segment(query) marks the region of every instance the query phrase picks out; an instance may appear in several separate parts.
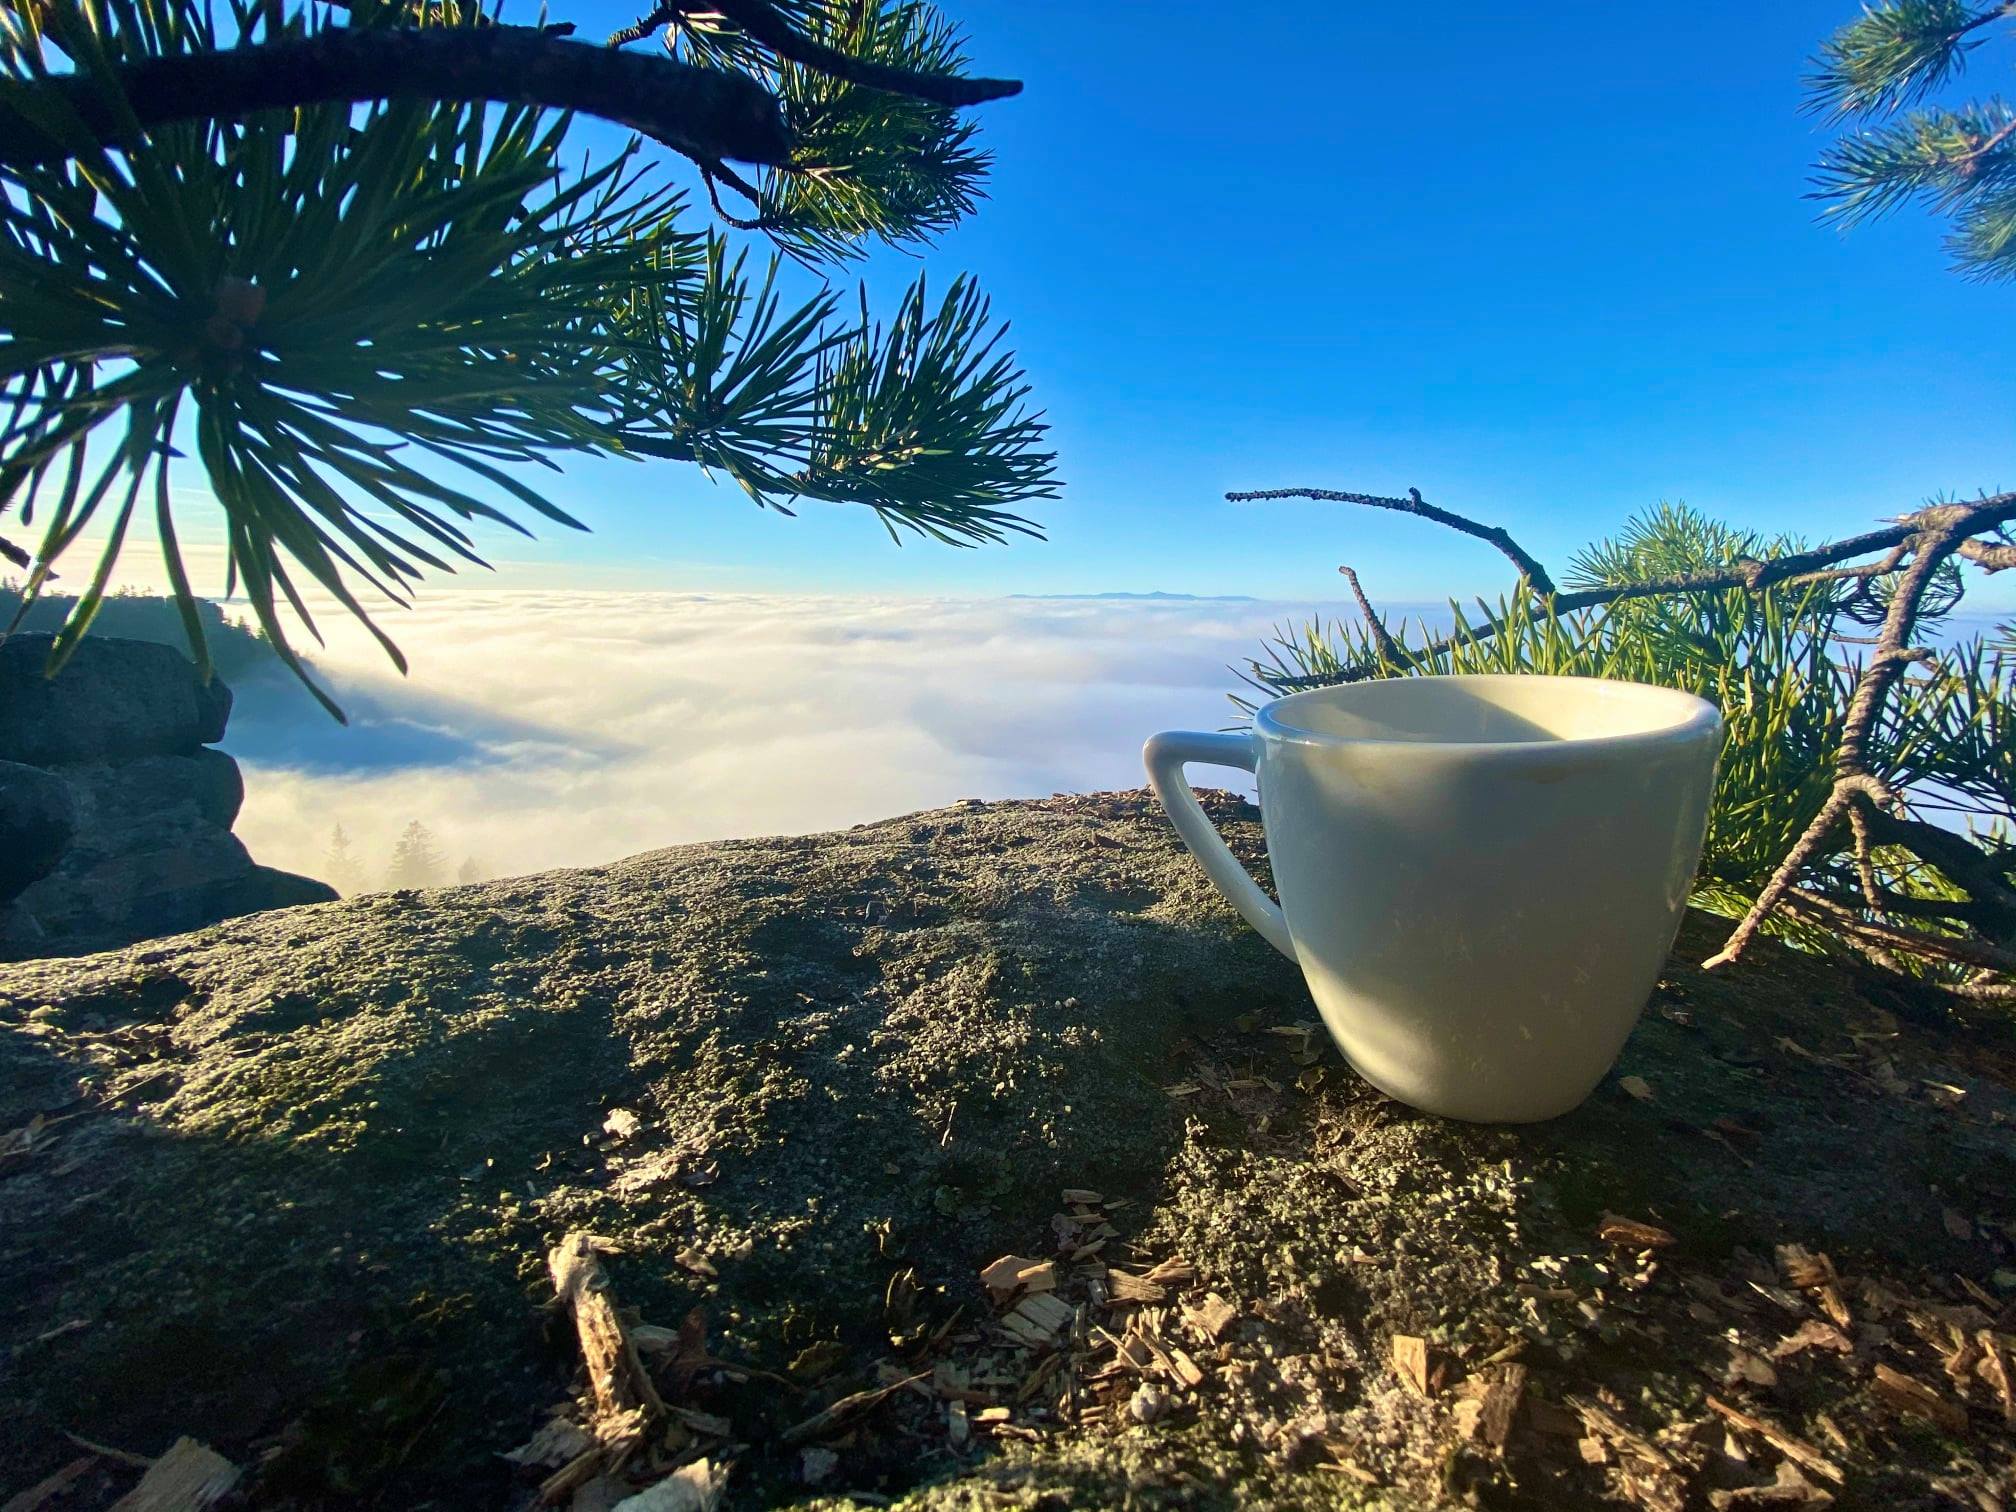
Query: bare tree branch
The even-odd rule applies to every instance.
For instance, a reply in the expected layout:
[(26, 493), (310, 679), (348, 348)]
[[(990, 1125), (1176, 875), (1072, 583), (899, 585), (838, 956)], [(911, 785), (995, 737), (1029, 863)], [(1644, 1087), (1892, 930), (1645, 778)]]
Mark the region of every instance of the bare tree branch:
[(856, 57), (817, 41), (793, 27), (768, 0), (705, 0), (705, 4), (667, 0), (609, 38), (612, 47), (640, 41), (686, 15), (702, 11), (726, 17), (742, 32), (780, 58), (851, 83), (955, 107), (971, 106), (1021, 93), (1020, 81), (919, 73)]
[(1355, 570), (1347, 565), (1340, 565), (1338, 570), (1346, 579), (1383, 658), (1396, 666), (1405, 666), (1408, 659), (1386, 628), (1381, 617), (1377, 614), (1363, 590)]
[(1893, 947), (1959, 964), (2005, 973), (2016, 972), (2016, 953), (1983, 941), (1956, 936), (1932, 935), (1863, 918), (1855, 909), (1808, 891), (1797, 889), (1786, 895), (1784, 906), (1790, 911), (1825, 920), (1828, 925), (1879, 946)]
[(1545, 595), (1556, 593), (1555, 585), (1543, 566), (1520, 546), (1503, 528), (1484, 525), (1425, 501), (1418, 490), (1410, 487), (1406, 498), (1313, 488), (1294, 488), (1227, 493), (1224, 498), (1235, 503), (1290, 498), (1304, 498), (1318, 501), (1351, 503), (1418, 515), (1490, 543), (1510, 559), (1536, 592)]
[[(775, 98), (747, 76), (553, 37), (535, 27), (488, 26), (479, 28), (329, 28), (312, 37), (122, 63), (109, 76), (126, 95), (123, 110), (104, 76), (73, 73), (35, 82), (0, 80), (0, 164), (17, 167), (61, 159), (91, 148), (133, 145), (148, 129), (176, 121), (225, 118), (305, 105), (390, 99), (480, 100), (572, 110), (631, 128), (689, 157), (785, 166), (793, 144)], [(75, 132), (59, 132), (41, 125), (55, 114), (75, 116)]]
[[(1794, 586), (1811, 582), (1887, 577), (1913, 548), (1916, 538), (1947, 511), (1967, 510), (1974, 522), (1971, 528), (1981, 532), (2016, 519), (2016, 492), (2005, 492), (1963, 505), (1933, 505), (1904, 518), (1895, 525), (1807, 550), (1766, 559), (1742, 558), (1728, 567), (1634, 580), (1629, 583), (1549, 595), (1549, 608), (1563, 614), (1643, 597), (1659, 597), (1742, 588), (1755, 592), (1774, 586)], [(1283, 691), (1363, 679), (1370, 672), (1347, 670), (1339, 677), (1282, 678), (1268, 684)], [(1490, 620), (1466, 629), (1465, 641), (1488, 640), (1507, 628), (1504, 620)], [(1349, 502), (1368, 501), (1381, 508), (1408, 503), (1327, 490), (1320, 496)], [(1230, 500), (1316, 495), (1302, 489), (1266, 493), (1237, 493), (1225, 495)], [(1846, 567), (1834, 565), (1879, 550), (1887, 555), (1875, 562)], [(1453, 644), (1446, 640), (1429, 645), (1422, 655), (1429, 658)]]

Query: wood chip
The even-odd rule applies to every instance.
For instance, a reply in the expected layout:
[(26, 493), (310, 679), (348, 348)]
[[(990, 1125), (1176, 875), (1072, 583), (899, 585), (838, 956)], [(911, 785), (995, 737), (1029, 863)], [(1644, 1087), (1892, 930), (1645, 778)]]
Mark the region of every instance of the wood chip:
[(1205, 1339), (1216, 1342), (1238, 1318), (1238, 1310), (1216, 1293), (1207, 1293), (1202, 1304), (1194, 1308), (1187, 1306), (1183, 1308), (1184, 1321)]
[(1845, 1480), (1843, 1471), (1815, 1448), (1768, 1421), (1744, 1412), (1710, 1394), (1705, 1400), (1709, 1407), (1737, 1427), (1757, 1435), (1805, 1470), (1839, 1485)]
[(613, 1512), (711, 1512), (718, 1506), (728, 1474), (726, 1464), (717, 1466), (707, 1459), (701, 1459), (682, 1467), (649, 1488), (617, 1503)]
[(1021, 1271), (1017, 1278), (1020, 1285), (1026, 1290), (1033, 1292), (1055, 1290), (1057, 1282), (1055, 1262), (1045, 1261)]
[(1159, 1263), (1146, 1273), (1145, 1279), (1154, 1284), (1179, 1289), (1191, 1285), (1196, 1279), (1196, 1271), (1187, 1262), (1180, 1259), (1170, 1259)]
[(1635, 1075), (1627, 1075), (1619, 1079), (1619, 1086), (1636, 1101), (1650, 1102), (1656, 1099), (1651, 1085), (1643, 1078)]
[(1396, 1372), (1405, 1383), (1424, 1398), (1433, 1398), (1436, 1384), (1431, 1365), (1429, 1348), (1425, 1339), (1419, 1336), (1396, 1334), (1391, 1339), (1391, 1357)]
[(980, 1279), (997, 1305), (1006, 1303), (1023, 1287), (1023, 1275), (1038, 1268), (1044, 1263), (1033, 1258), (1012, 1254), (997, 1259), (979, 1272)]
[(1088, 1206), (1096, 1206), (1102, 1204), (1105, 1200), (1099, 1192), (1087, 1189), (1064, 1189), (1061, 1195), (1066, 1204), (1078, 1204)]
[(1792, 1461), (1783, 1459), (1778, 1465), (1774, 1482), (1769, 1485), (1710, 1491), (1709, 1504), (1718, 1512), (1748, 1508), (1824, 1508), (1834, 1504), (1833, 1494), (1809, 1482)]
[(2012, 1370), (2008, 1354), (1994, 1331), (1983, 1327), (1975, 1335), (1982, 1357), (1977, 1373), (1995, 1389), (1999, 1397), (2005, 1422), (2016, 1428), (2016, 1376), (2012, 1376)]
[(1166, 1300), (1168, 1293), (1165, 1287), (1142, 1276), (1111, 1268), (1108, 1273), (1108, 1283), (1112, 1300), (1117, 1303), (1154, 1303)]
[(634, 1136), (642, 1126), (643, 1120), (636, 1111), (624, 1107), (612, 1108), (605, 1118), (603, 1126), (604, 1130), (618, 1140), (626, 1140)]
[(1035, 1349), (1055, 1344), (1058, 1331), (1073, 1320), (1074, 1308), (1049, 1292), (1038, 1292), (1025, 1295), (1014, 1309), (1000, 1319), (1001, 1327), (1015, 1340)]
[(1599, 1221), (1597, 1235), (1601, 1241), (1632, 1249), (1654, 1249), (1670, 1247), (1678, 1242), (1674, 1233), (1652, 1224), (1606, 1212)]
[(1809, 1293), (1828, 1317), (1844, 1331), (1852, 1325), (1852, 1315), (1848, 1308), (1841, 1280), (1828, 1256), (1797, 1244), (1782, 1244), (1776, 1247), (1776, 1254), (1783, 1272), (1791, 1285)]
[(1181, 1347), (1171, 1346), (1167, 1348), (1167, 1356), (1172, 1372), (1185, 1388), (1195, 1390), (1207, 1378), (1203, 1370)]
[(1877, 1364), (1871, 1384), (1873, 1394), (1893, 1410), (1923, 1418), (1950, 1432), (1958, 1433), (1967, 1429), (1968, 1417), (1965, 1408), (1914, 1378), (1883, 1364)]
[(1782, 1361), (1808, 1349), (1822, 1349), (1841, 1354), (1850, 1354), (1853, 1350), (1853, 1342), (1841, 1330), (1832, 1324), (1818, 1319), (1807, 1319), (1791, 1334), (1780, 1340), (1769, 1352), (1771, 1359)]
[(213, 1450), (186, 1435), (178, 1439), (149, 1469), (137, 1486), (113, 1505), (112, 1512), (201, 1512), (223, 1498), (236, 1486), (240, 1476), (238, 1468)]
[(508, 1461), (525, 1467), (556, 1468), (572, 1461), (595, 1446), (595, 1439), (578, 1424), (565, 1416), (554, 1416), (524, 1444), (499, 1456)]

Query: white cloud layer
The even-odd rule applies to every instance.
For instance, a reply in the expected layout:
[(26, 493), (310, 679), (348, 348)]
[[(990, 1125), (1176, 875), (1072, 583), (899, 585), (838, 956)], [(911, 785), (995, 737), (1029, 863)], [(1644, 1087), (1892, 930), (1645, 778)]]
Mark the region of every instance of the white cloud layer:
[(918, 600), (648, 594), (468, 593), (441, 594), (389, 625), (414, 667), (401, 681), (362, 635), (344, 628), (317, 661), (354, 720), (340, 729), (277, 679), (248, 681), (225, 743), (245, 766), (248, 796), (237, 830), (260, 861), (320, 876), (332, 826), (341, 823), (375, 882), (403, 825), (418, 818), (433, 831), (451, 869), (470, 856), (487, 876), (598, 862), (690, 840), (831, 829), (954, 801), (1139, 785), (1141, 740), (1160, 728), (1220, 728), (1231, 720), (1229, 663), (1252, 651), (1272, 626), (1306, 608), (1244, 601)]

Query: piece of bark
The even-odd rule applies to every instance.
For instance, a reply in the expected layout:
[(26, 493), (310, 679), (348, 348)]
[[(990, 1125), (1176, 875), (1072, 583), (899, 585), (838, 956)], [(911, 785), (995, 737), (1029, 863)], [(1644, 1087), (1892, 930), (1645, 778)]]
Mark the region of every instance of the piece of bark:
[(788, 1447), (797, 1447), (829, 1435), (885, 1399), (894, 1392), (914, 1382), (926, 1379), (930, 1372), (921, 1372), (882, 1386), (854, 1393), (840, 1399), (818, 1413), (785, 1430), (781, 1440)]
[(640, 1406), (661, 1415), (666, 1407), (644, 1367), (634, 1343), (616, 1311), (608, 1278), (601, 1264), (593, 1236), (578, 1231), (567, 1235), (548, 1255), (548, 1264), (557, 1299), (572, 1311), (599, 1418), (615, 1419)]
[(1524, 1398), (1529, 1372), (1526, 1366), (1515, 1362), (1496, 1368), (1477, 1403), (1479, 1409), (1471, 1434), (1475, 1440), (1494, 1452), (1502, 1452), (1508, 1441)]
[(1708, 1406), (1736, 1426), (1757, 1435), (1808, 1472), (1818, 1475), (1839, 1485), (1845, 1480), (1844, 1471), (1813, 1447), (1766, 1420), (1752, 1415), (1710, 1395), (1705, 1399)]
[(1921, 1417), (1950, 1432), (1963, 1432), (1969, 1423), (1965, 1408), (1914, 1378), (1883, 1364), (1878, 1364), (1873, 1372), (1872, 1389), (1877, 1398), (1896, 1411)]
[(1633, 1249), (1652, 1249), (1670, 1247), (1678, 1242), (1676, 1236), (1668, 1230), (1652, 1224), (1611, 1213), (1604, 1213), (1599, 1221), (1597, 1232), (1598, 1238), (1605, 1242)]
[(112, 1512), (201, 1512), (223, 1498), (237, 1485), (241, 1471), (224, 1457), (189, 1436), (179, 1438), (146, 1472), (139, 1484), (113, 1505)]

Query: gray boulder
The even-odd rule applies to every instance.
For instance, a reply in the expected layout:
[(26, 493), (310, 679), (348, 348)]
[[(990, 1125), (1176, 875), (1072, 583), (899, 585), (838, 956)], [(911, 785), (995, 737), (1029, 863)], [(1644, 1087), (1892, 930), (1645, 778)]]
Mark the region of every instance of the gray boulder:
[[(533, 1507), (552, 1456), (505, 1460), (582, 1391), (580, 1344), (552, 1300), (546, 1252), (568, 1233), (592, 1234), (666, 1407), (623, 1470), (554, 1497), (584, 1508), (697, 1455), (729, 1464), (728, 1507), (1687, 1507), (1988, 1505), (2012, 1495), (1999, 1361), (2016, 1341), (2016, 1107), (2006, 1033), (1950, 1022), (1929, 998), (1765, 943), (1738, 970), (1700, 971), (1714, 922), (1690, 924), (1614, 1079), (1567, 1119), (1513, 1130), (1418, 1116), (1361, 1084), (1326, 1046), (1298, 974), (1228, 912), (1140, 793), (944, 809), (832, 835), (687, 846), (606, 867), (252, 916), (112, 955), (0, 967), (0, 1131), (44, 1125), (0, 1154), (1, 1467), (23, 1488), (77, 1454), (64, 1432), (153, 1454), (188, 1433), (247, 1468), (251, 1506)], [(1008, 1254), (1051, 1264), (1024, 1293), (983, 1288), (980, 1270)], [(1211, 799), (1236, 851), (1261, 864), (1252, 811)], [(136, 1478), (114, 1461), (89, 1486), (108, 1501)]]
[[(105, 949), (263, 909), (334, 900), (335, 892), (319, 882), (257, 865), (231, 832), (245, 792), (233, 758), (207, 745), (223, 736), (232, 696), (221, 682), (202, 683), (189, 659), (171, 646), (88, 636), (55, 679), (43, 675), (51, 637), (20, 634), (0, 645), (0, 770), (38, 775), (0, 780), (0, 899), (13, 898), (0, 921), (0, 959)], [(57, 840), (59, 806), (69, 819)]]
[(127, 761), (141, 756), (185, 753), (222, 739), (231, 706), (230, 692), (219, 679), (204, 684), (188, 657), (173, 647), (149, 642), (86, 636), (57, 677), (44, 675), (53, 636), (19, 633), (0, 643), (0, 759), (41, 766), (80, 762)]

